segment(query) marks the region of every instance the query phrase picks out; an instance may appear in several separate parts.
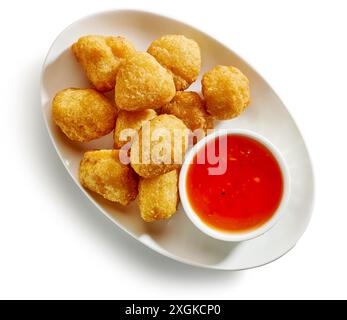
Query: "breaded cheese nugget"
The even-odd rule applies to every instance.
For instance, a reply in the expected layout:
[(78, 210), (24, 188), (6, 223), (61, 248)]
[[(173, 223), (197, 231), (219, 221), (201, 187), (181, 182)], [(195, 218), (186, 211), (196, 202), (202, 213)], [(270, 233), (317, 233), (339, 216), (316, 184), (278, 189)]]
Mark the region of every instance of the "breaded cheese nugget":
[(141, 128), (143, 122), (151, 120), (158, 115), (155, 110), (149, 109), (145, 109), (147, 110), (143, 110), (131, 112), (123, 110), (122, 109), (119, 113), (116, 121), (116, 125), (114, 135), (114, 148), (119, 149), (128, 142), (132, 140), (133, 135), (129, 135), (126, 140), (122, 139), (121, 134), (126, 132), (128, 136), (128, 132), (123, 131), (129, 129), (137, 131)]
[(130, 166), (122, 164), (119, 159), (119, 150), (99, 150), (97, 151), (90, 151), (85, 153), (80, 165), (79, 175), (80, 183), (86, 188), (99, 194), (108, 200), (119, 203), (123, 205), (127, 205), (136, 198), (138, 191), (138, 178)]
[(139, 184), (139, 204), (141, 215), (144, 221), (149, 222), (171, 218), (173, 214), (177, 211), (178, 199), (178, 174), (176, 170), (156, 177), (145, 179), (141, 177)]
[(130, 157), (131, 165), (137, 174), (144, 178), (148, 178), (161, 175), (176, 169), (179, 169), (182, 163), (187, 146), (188, 136), (189, 130), (181, 120), (172, 115), (163, 114), (156, 117), (150, 121), (148, 126), (143, 125), (139, 132), (139, 139), (135, 140), (131, 148)]
[(114, 56), (122, 62), (136, 52), (136, 50), (132, 44), (125, 38), (121, 36), (107, 36), (109, 37), (105, 37), (106, 43), (111, 49)]
[(116, 75), (119, 67), (124, 59), (136, 52), (133, 45), (123, 37), (86, 36), (79, 39), (72, 47), (72, 51), (83, 68), (89, 81), (93, 84), (98, 91), (104, 92), (109, 91), (114, 89), (116, 80)]
[(157, 109), (169, 102), (174, 96), (176, 92), (174, 83), (171, 74), (164, 68), (150, 55), (147, 53), (139, 52), (130, 57), (126, 61), (119, 69), (117, 75), (115, 91), (115, 101), (119, 109), (130, 111), (134, 111), (148, 109)]
[(55, 97), (52, 104), (52, 115), (55, 122), (70, 140), (84, 142), (99, 138), (109, 133), (114, 129), (117, 111), (115, 107), (105, 96), (93, 89), (76, 89), (71, 88), (60, 91)]
[(189, 39), (182, 35), (166, 35), (152, 42), (152, 43), (148, 49), (148, 53), (155, 57), (160, 64), (166, 68), (172, 73), (177, 91), (185, 90), (187, 88), (197, 79), (201, 68), (201, 54), (199, 46), (193, 39)]
[(166, 105), (161, 108), (161, 113), (166, 114), (171, 114), (182, 120), (189, 129), (193, 131), (197, 129), (202, 129), (205, 131), (213, 128), (213, 118), (206, 112), (204, 102), (196, 92), (188, 92), (178, 91), (176, 95), (172, 101)]
[(249, 82), (246, 76), (241, 71), (234, 67), (230, 66), (217, 66), (204, 75), (202, 81), (202, 92), (206, 102), (207, 111), (216, 118), (221, 120), (234, 118), (240, 115), (250, 103), (250, 93)]

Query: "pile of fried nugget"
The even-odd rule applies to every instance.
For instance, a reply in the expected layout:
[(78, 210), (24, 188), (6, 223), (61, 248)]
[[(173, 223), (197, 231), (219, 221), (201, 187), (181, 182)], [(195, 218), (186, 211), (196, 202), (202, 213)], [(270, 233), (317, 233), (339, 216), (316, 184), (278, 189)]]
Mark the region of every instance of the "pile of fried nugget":
[[(79, 175), (80, 183), (86, 188), (113, 202), (126, 205), (135, 200), (137, 196), (141, 215), (144, 221), (149, 222), (170, 218), (176, 211), (179, 200), (178, 189), (178, 180), (181, 163), (175, 162), (167, 163), (149, 160), (145, 163), (141, 161), (142, 148), (147, 148), (141, 142), (143, 123), (148, 122), (151, 134), (157, 128), (165, 128), (172, 136), (178, 128), (188, 136), (190, 130), (202, 129), (206, 132), (214, 127), (214, 121), (234, 118), (241, 114), (250, 103), (249, 81), (241, 71), (231, 66), (217, 66), (202, 76), (202, 99), (198, 93), (186, 90), (198, 77), (201, 67), (201, 52), (197, 42), (182, 35), (165, 35), (151, 43), (147, 52), (139, 52), (125, 37), (88, 35), (80, 38), (71, 48), (93, 88), (68, 88), (57, 93), (52, 104), (53, 119), (62, 132), (72, 141), (85, 142), (100, 138), (114, 131), (114, 148), (109, 150), (94, 150), (86, 152), (80, 164)], [(137, 143), (131, 140), (121, 139), (122, 130), (130, 128), (138, 133)], [(120, 153), (125, 144), (134, 143), (130, 147), (128, 164), (120, 160)], [(173, 154), (178, 147), (184, 153), (187, 147), (185, 138), (179, 146), (168, 139)], [(150, 156), (158, 147), (158, 143), (152, 142), (148, 148)], [(114, 90), (114, 99), (109, 98), (104, 94)]]

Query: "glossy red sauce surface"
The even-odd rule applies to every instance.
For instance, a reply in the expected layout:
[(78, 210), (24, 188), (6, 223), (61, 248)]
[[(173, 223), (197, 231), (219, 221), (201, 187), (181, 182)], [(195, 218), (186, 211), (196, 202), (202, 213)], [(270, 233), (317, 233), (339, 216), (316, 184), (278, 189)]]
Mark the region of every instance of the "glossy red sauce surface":
[[(272, 153), (262, 144), (248, 137), (233, 134), (225, 137), (227, 144), (227, 150), (222, 159), (226, 164), (226, 172), (221, 175), (209, 175), (209, 168), (217, 167), (218, 164), (210, 164), (207, 157), (207, 151), (211, 144), (215, 145), (214, 155), (220, 154), (219, 145), (219, 137), (211, 141), (196, 154), (188, 169), (186, 189), (190, 205), (203, 222), (212, 227), (219, 230), (237, 232), (247, 231), (261, 226), (271, 218), (279, 206), (283, 193), (283, 178), (280, 167)], [(205, 160), (203, 165), (201, 159)]]

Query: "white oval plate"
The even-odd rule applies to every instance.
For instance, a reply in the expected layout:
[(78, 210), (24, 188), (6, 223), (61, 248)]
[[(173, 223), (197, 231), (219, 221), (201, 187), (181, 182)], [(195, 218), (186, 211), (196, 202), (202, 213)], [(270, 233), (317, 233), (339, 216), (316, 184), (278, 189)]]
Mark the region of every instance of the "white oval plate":
[[(252, 104), (239, 118), (218, 123), (216, 127), (250, 129), (267, 137), (282, 153), (289, 167), (292, 191), (284, 217), (275, 227), (261, 237), (241, 243), (227, 243), (212, 239), (200, 232), (188, 219), (180, 206), (176, 215), (169, 221), (147, 224), (141, 220), (136, 202), (127, 207), (113, 204), (94, 194), (81, 189), (90, 201), (119, 227), (145, 245), (166, 256), (184, 263), (203, 267), (226, 270), (237, 270), (257, 267), (273, 261), (285, 254), (293, 247), (305, 231), (311, 216), (314, 188), (312, 167), (304, 141), (295, 123), (284, 105), (270, 86), (254, 69), (227, 47), (204, 33), (184, 23), (162, 16), (146, 12), (130, 10), (117, 10), (97, 14), (84, 18), (71, 25), (60, 34), (51, 47), (43, 67), (41, 88), (42, 108), (48, 131), (54, 145), (67, 170), (78, 185), (78, 167), (84, 152), (91, 149), (112, 148), (112, 135), (87, 143), (70, 143), (51, 120), (51, 101), (57, 91), (69, 87), (89, 87), (83, 72), (70, 51), (70, 46), (81, 36), (89, 34), (123, 35), (133, 42), (138, 50), (145, 50), (153, 40), (165, 34), (183, 34), (194, 39), (201, 45), (203, 66), (201, 74), (218, 64), (233, 65), (242, 70), (250, 80), (252, 97)], [(200, 77), (197, 82), (188, 89), (200, 91)]]

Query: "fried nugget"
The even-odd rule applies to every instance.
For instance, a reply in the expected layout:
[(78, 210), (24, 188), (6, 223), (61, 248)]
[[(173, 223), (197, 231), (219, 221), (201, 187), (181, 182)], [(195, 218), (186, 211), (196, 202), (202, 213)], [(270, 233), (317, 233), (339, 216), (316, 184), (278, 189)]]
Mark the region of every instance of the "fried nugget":
[(202, 92), (206, 102), (207, 111), (216, 118), (221, 120), (234, 118), (240, 115), (250, 103), (250, 93), (249, 82), (246, 76), (241, 71), (234, 67), (230, 66), (217, 66), (204, 75), (202, 81)]
[(72, 46), (72, 50), (77, 59), (82, 66), (85, 72), (87, 77), (97, 90), (103, 92), (109, 91), (114, 89), (116, 80), (116, 75), (120, 65), (125, 59), (135, 53), (136, 51), (132, 44), (122, 36), (115, 37), (95, 36), (91, 35), (82, 37), (74, 44)]
[(86, 188), (99, 194), (110, 201), (119, 203), (123, 205), (127, 205), (136, 198), (138, 191), (138, 178), (131, 167), (121, 163), (119, 159), (119, 150), (99, 150), (97, 151), (90, 151), (85, 153), (80, 165), (79, 175), (80, 183)]
[(125, 63), (119, 68), (117, 75), (115, 91), (115, 101), (119, 109), (130, 111), (134, 111), (148, 109), (157, 109), (169, 102), (174, 96), (176, 92), (173, 79), (169, 72), (164, 68), (150, 55), (147, 53), (139, 52), (127, 59)]
[(148, 49), (148, 53), (155, 57), (159, 63), (172, 73), (177, 91), (185, 90), (187, 88), (197, 79), (201, 68), (201, 55), (199, 46), (193, 39), (189, 39), (182, 35), (166, 35), (152, 42), (152, 43)]
[(172, 101), (166, 105), (161, 109), (161, 113), (174, 115), (178, 118), (181, 119), (190, 130), (193, 131), (197, 129), (203, 129), (206, 133), (207, 129), (213, 129), (213, 119), (206, 111), (205, 107), (204, 102), (196, 92), (186, 92), (178, 91), (176, 95)]
[[(136, 53), (136, 50), (132, 43), (131, 43), (125, 38), (121, 36), (107, 36), (109, 37), (105, 37), (106, 44), (111, 48), (113, 54), (116, 59), (120, 60), (121, 63), (126, 59), (135, 53)], [(111, 89), (114, 89), (114, 85), (113, 88)]]
[(171, 218), (173, 214), (177, 211), (178, 199), (178, 174), (176, 170), (164, 174), (156, 177), (145, 179), (141, 177), (139, 184), (139, 204), (141, 215), (144, 221), (149, 222)]
[(142, 177), (147, 178), (158, 176), (171, 171), (177, 169), (181, 166), (188, 143), (187, 144), (189, 130), (181, 120), (172, 115), (163, 114), (156, 117), (140, 129), (138, 138), (131, 147), (130, 158), (131, 165), (136, 173)]
[(55, 97), (52, 104), (52, 115), (55, 122), (70, 140), (84, 142), (99, 138), (109, 133), (114, 129), (117, 112), (115, 107), (105, 96), (93, 89), (76, 89), (71, 88), (60, 91)]
[[(129, 133), (132, 133), (123, 131), (129, 129), (136, 132), (141, 128), (143, 122), (152, 120), (157, 114), (155, 110), (149, 109), (145, 109), (147, 110), (143, 110), (131, 112), (123, 110), (122, 109), (119, 113), (116, 121), (116, 125), (114, 135), (114, 149), (120, 149), (124, 145), (130, 141), (134, 135)], [(121, 133), (127, 133), (127, 139), (121, 139)]]

